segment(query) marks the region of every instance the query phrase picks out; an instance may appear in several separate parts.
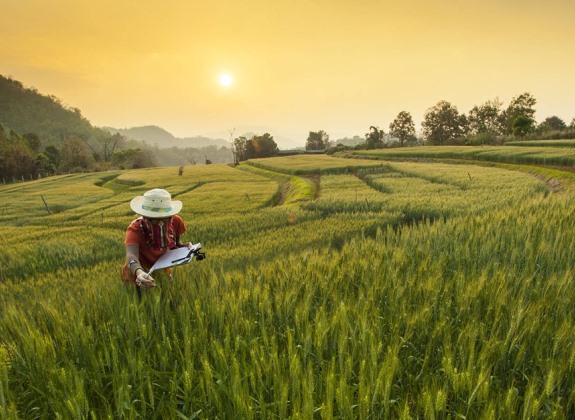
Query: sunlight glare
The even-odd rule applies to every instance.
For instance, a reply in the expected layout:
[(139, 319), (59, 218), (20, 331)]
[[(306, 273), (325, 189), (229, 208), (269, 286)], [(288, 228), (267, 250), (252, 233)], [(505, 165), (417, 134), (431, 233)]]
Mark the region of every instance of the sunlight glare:
[(226, 74), (221, 74), (219, 80), (221, 86), (226, 88), (231, 86), (232, 84), (232, 78), (230, 74), (224, 73)]

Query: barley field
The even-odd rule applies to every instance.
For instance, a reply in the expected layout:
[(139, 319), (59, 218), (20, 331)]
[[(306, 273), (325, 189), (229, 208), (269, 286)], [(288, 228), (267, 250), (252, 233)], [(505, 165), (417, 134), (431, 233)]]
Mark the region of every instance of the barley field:
[[(60, 176), (1, 187), (0, 224), (3, 231), (3, 251), (0, 255), (0, 419), (177, 419), (457, 419), (569, 419), (575, 417), (575, 291), (573, 262), (575, 229), (573, 178), (565, 174), (560, 188), (541, 172), (459, 163), (348, 159), (316, 155), (262, 159), (236, 165), (203, 165), (185, 167), (181, 177), (176, 167)], [(174, 268), (174, 282), (165, 280), (139, 298), (120, 281), (124, 231), (134, 217), (128, 204), (131, 198), (155, 187), (165, 188), (185, 204), (181, 214), (189, 228), (183, 239), (201, 243), (207, 259)]]
[(369, 158), (392, 159), (419, 158), (427, 159), (432, 158), (440, 158), (463, 159), (468, 160), (527, 165), (542, 165), (571, 167), (575, 166), (575, 150), (572, 146), (573, 142), (568, 141), (538, 142), (514, 142), (504, 146), (483, 146), (479, 147), (461, 146), (427, 146), (370, 150), (363, 150), (340, 152), (339, 155), (354, 158)]

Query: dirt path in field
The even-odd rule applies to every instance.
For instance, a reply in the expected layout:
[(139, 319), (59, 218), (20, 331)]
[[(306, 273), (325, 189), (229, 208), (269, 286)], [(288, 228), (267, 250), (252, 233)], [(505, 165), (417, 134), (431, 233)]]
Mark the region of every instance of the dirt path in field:
[[(546, 184), (547, 188), (552, 192), (562, 192), (566, 190), (569, 186), (573, 186), (574, 182), (567, 179), (561, 180), (563, 179), (554, 178), (551, 176), (547, 176), (540, 174), (527, 171), (534, 176), (539, 179)], [(543, 168), (556, 170), (562, 172), (571, 173), (575, 173), (575, 167), (559, 166), (536, 165)]]
[(274, 206), (281, 206), (284, 204), (287, 194), (288, 191), (290, 187), (290, 183), (286, 182), (280, 186), (280, 195), (278, 199), (273, 205)]
[(304, 177), (310, 180), (315, 184), (316, 188), (315, 196), (314, 199), (315, 199), (319, 198), (320, 192), (320, 187), (321, 175), (319, 174), (311, 174)]
[(565, 190), (566, 188), (564, 184), (559, 180), (558, 179), (545, 177), (544, 175), (538, 174), (532, 174), (537, 178), (541, 180), (541, 181), (545, 183), (549, 191), (554, 192), (561, 192)]
[[(286, 182), (280, 186), (280, 195), (274, 206), (280, 206), (284, 204), (287, 196), (288, 192), (292, 186), (290, 182)], [(314, 200), (318, 198), (320, 193), (320, 182), (321, 176), (318, 174), (309, 175), (301, 176), (302, 178), (306, 178), (312, 181), (316, 187)]]

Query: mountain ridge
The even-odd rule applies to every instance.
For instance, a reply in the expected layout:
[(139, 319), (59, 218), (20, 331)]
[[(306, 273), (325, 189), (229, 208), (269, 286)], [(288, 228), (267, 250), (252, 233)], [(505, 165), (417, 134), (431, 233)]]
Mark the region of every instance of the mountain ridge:
[(199, 148), (213, 146), (230, 148), (229, 142), (220, 138), (212, 138), (200, 136), (180, 138), (175, 136), (166, 130), (156, 125), (146, 125), (135, 127), (125, 128), (101, 127), (100, 128), (112, 134), (119, 134), (131, 139), (145, 142), (152, 145), (156, 145), (161, 148), (169, 148), (173, 147), (186, 148)]

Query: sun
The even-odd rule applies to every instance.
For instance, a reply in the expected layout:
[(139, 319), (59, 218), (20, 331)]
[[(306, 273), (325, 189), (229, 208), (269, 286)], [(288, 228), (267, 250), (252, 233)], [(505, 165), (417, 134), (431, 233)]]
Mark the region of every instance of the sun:
[(231, 75), (227, 73), (222, 73), (219, 78), (219, 82), (221, 86), (227, 88), (231, 86), (233, 82), (232, 76)]

